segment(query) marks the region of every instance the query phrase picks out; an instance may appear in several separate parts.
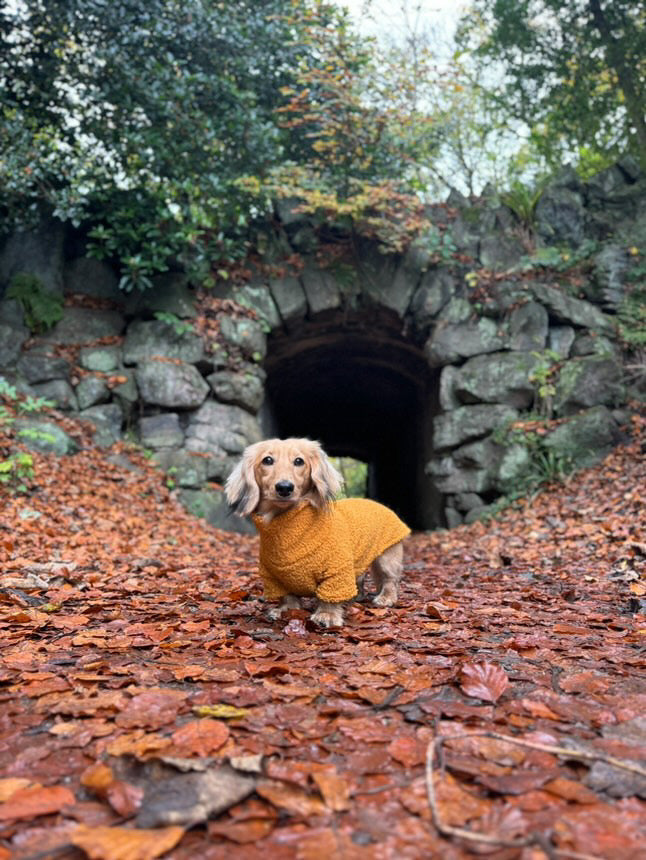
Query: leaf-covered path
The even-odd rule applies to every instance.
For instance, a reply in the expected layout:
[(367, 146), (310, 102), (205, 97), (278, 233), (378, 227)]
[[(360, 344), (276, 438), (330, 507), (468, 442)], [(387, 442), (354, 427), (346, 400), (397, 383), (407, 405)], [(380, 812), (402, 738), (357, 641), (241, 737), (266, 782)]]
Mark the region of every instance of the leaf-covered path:
[(255, 568), (256, 539), (217, 532), (181, 510), (148, 462), (125, 447), (101, 453), (72, 421), (65, 425), (84, 445), (72, 459), (35, 455), (35, 481), (30, 495), (2, 496), (0, 541), (0, 858), (204, 859), (393, 860), (424, 858), (597, 858), (638, 860), (646, 842), (645, 540), (643, 510), (645, 422), (635, 418), (632, 441), (609, 456), (605, 463), (511, 511), (499, 521), (410, 538), (401, 601), (392, 611), (353, 604), (344, 629), (320, 632), (297, 610), (279, 624), (266, 621)]

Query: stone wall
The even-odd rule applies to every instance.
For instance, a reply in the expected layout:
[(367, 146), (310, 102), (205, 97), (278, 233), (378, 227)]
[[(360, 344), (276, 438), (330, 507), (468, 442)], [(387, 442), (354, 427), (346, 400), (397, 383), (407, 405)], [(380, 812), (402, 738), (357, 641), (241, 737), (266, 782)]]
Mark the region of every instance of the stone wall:
[[(380, 449), (404, 439), (415, 481), (390, 478), (391, 496), (408, 491), (415, 495), (416, 526), (429, 527), (472, 520), (531, 467), (528, 447), (502, 439), (501, 430), (532, 410), (544, 409), (556, 419), (541, 441), (542, 449), (580, 465), (594, 462), (620, 440), (627, 393), (613, 315), (627, 288), (632, 245), (646, 246), (646, 180), (629, 158), (585, 183), (567, 170), (546, 189), (536, 209), (534, 226), (539, 250), (567, 244), (572, 252), (596, 241), (580, 282), (567, 285), (552, 268), (524, 270), (527, 238), (514, 212), (492, 197), (470, 202), (454, 193), (444, 205), (429, 207), (430, 218), (450, 231), (457, 254), (442, 263), (431, 243), (419, 243), (402, 256), (387, 256), (365, 241), (334, 266), (321, 269), (304, 249), (312, 246), (313, 226), (286, 203), (279, 208), (281, 247), (303, 254), (303, 269), (277, 278), (264, 275), (261, 267), (243, 287), (220, 283), (210, 297), (200, 299), (181, 272), (158, 277), (151, 292), (121, 295), (112, 267), (87, 257), (65, 256), (62, 226), (53, 220), (34, 233), (10, 235), (0, 253), (0, 289), (4, 289), (17, 272), (34, 272), (47, 290), (63, 292), (69, 299), (62, 320), (43, 336), (32, 338), (16, 300), (0, 299), (0, 373), (28, 393), (53, 400), (58, 407), (95, 423), (97, 444), (108, 446), (125, 433), (133, 435), (163, 467), (189, 507), (224, 527), (246, 527), (226, 518), (222, 494), (206, 484), (223, 481), (245, 445), (271, 433), (306, 429), (312, 437), (329, 437), (336, 449), (380, 459), (382, 473), (389, 456), (361, 439), (372, 432), (352, 410), (380, 403), (375, 423), (397, 422), (398, 386), (406, 389), (406, 424), (398, 436), (381, 433)], [(325, 416), (303, 407), (309, 423), (297, 420), (298, 408), (280, 414), (278, 399), (290, 398), (282, 379), (294, 380), (294, 398), (326, 403)], [(330, 417), (344, 384), (344, 358), (351, 395), (338, 416)], [(549, 371), (549, 395), (541, 394), (540, 382)], [(355, 429), (345, 438), (344, 421)]]

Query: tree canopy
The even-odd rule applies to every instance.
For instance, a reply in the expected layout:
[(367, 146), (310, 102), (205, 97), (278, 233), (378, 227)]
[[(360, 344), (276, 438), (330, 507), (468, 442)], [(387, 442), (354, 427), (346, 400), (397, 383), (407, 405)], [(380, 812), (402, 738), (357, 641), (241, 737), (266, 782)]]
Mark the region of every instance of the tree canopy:
[(473, 50), (481, 71), (497, 64), (501, 82), (490, 71), (482, 77), (488, 89), (510, 114), (528, 125), (539, 148), (552, 164), (574, 152), (579, 159), (592, 156), (594, 165), (630, 150), (643, 159), (646, 152), (646, 10), (637, 0), (522, 0), (473, 0), (472, 6), (462, 21), (461, 44)]
[(364, 207), (373, 200), (361, 183), (377, 188), (386, 180), (392, 193), (406, 186), (405, 167), (410, 147), (396, 111), (365, 95), (370, 55), (349, 28), (346, 13), (325, 0), (111, 0), (36, 0), (0, 11), (0, 186), (3, 190), (2, 210), (7, 224), (37, 216), (44, 201), (58, 218), (87, 225), (95, 254), (119, 258), (125, 266), (124, 288), (148, 286), (150, 276), (178, 257), (207, 281), (213, 259), (229, 259), (243, 250), (250, 223), (267, 212), (273, 195), (293, 192), (294, 167), (301, 170), (301, 185), (339, 203), (362, 190)]

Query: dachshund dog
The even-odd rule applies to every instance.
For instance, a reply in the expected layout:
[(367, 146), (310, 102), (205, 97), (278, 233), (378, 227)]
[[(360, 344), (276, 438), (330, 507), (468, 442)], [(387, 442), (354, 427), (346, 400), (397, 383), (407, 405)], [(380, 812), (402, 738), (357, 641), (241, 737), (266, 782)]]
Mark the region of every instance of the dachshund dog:
[(225, 493), (233, 512), (240, 516), (250, 515), (260, 535), (259, 572), (263, 582), (265, 599), (281, 601), (269, 614), (274, 621), (286, 610), (299, 607), (301, 597), (316, 597), (319, 602), (311, 620), (324, 627), (342, 626), (344, 604), (356, 596), (363, 573), (369, 569), (378, 590), (372, 602), (377, 606), (392, 606), (396, 603), (403, 559), (403, 540), (411, 531), (388, 507), (367, 499), (334, 500), (344, 481), (318, 443), (307, 439), (267, 439), (249, 446), (226, 482)]

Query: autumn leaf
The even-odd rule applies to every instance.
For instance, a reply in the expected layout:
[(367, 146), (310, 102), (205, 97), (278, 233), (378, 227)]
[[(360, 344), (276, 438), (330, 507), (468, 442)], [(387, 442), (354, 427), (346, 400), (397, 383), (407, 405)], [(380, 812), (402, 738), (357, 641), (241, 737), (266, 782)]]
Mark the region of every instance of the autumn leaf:
[(204, 717), (211, 717), (221, 719), (236, 719), (243, 718), (249, 715), (250, 711), (246, 709), (227, 704), (217, 704), (213, 705), (203, 705), (195, 706), (191, 709), (197, 716)]
[(326, 808), (324, 802), (318, 797), (309, 793), (295, 785), (291, 785), (277, 781), (263, 780), (258, 783), (256, 790), (259, 795), (270, 802), (276, 807), (283, 810), (291, 815), (306, 817), (324, 814)]
[(133, 829), (114, 827), (91, 827), (80, 825), (70, 836), (70, 842), (85, 852), (91, 860), (153, 860), (175, 847), (184, 834), (184, 829), (176, 826), (151, 830)]
[(64, 806), (74, 803), (75, 799), (74, 794), (67, 788), (63, 786), (55, 786), (47, 787), (37, 786), (20, 789), (11, 795), (10, 799), (0, 805), (0, 821), (30, 818), (57, 812)]
[(495, 703), (510, 686), (509, 678), (503, 669), (491, 663), (485, 662), (480, 664), (466, 664), (462, 666), (461, 675), (461, 689), (467, 696)]
[(171, 735), (171, 739), (174, 746), (189, 755), (207, 756), (222, 747), (229, 737), (229, 730), (225, 723), (211, 719), (204, 719), (186, 723)]

